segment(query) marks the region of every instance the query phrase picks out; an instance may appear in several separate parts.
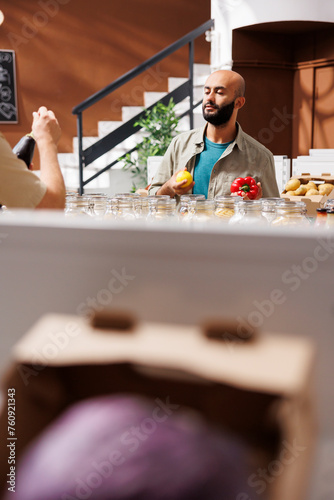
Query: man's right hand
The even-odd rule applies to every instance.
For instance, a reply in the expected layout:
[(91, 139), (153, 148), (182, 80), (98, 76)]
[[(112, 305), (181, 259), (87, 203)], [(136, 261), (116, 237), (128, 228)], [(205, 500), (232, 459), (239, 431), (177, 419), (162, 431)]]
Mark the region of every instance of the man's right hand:
[(159, 195), (167, 194), (172, 197), (176, 195), (182, 196), (187, 193), (192, 189), (195, 184), (194, 180), (190, 185), (184, 186), (187, 184), (187, 180), (185, 179), (179, 182), (176, 181), (176, 178), (179, 173), (188, 169), (184, 168), (174, 173), (172, 177), (158, 190), (156, 194)]
[(43, 106), (37, 111), (33, 113), (33, 119), (32, 130), (39, 150), (40, 160), (40, 180), (46, 184), (47, 189), (44, 196), (36, 208), (54, 208), (63, 209), (65, 205), (65, 186), (58, 160), (58, 152), (57, 147), (61, 134), (61, 130), (57, 119), (52, 111)]
[(56, 146), (58, 144), (61, 134), (61, 130), (58, 122), (52, 110), (48, 110), (45, 106), (41, 106), (38, 111), (33, 113), (33, 121), (32, 128), (33, 134), (37, 144), (41, 141), (46, 140), (53, 142)]

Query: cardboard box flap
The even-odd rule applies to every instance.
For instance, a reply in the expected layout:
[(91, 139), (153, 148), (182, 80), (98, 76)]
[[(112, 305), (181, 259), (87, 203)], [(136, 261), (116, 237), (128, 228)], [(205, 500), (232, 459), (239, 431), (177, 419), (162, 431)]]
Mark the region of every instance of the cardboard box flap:
[(131, 333), (125, 333), (120, 330), (101, 330), (92, 328), (86, 320), (75, 316), (57, 315), (47, 315), (40, 320), (14, 348), (14, 362), (51, 366), (90, 364), (132, 363), (141, 366), (181, 372), (210, 381), (224, 383), (243, 389), (287, 396), (296, 394), (303, 390), (306, 381), (313, 366), (314, 349), (310, 342), (304, 339), (274, 334), (261, 334), (252, 342), (219, 341), (206, 338), (199, 327), (153, 323), (139, 323)]

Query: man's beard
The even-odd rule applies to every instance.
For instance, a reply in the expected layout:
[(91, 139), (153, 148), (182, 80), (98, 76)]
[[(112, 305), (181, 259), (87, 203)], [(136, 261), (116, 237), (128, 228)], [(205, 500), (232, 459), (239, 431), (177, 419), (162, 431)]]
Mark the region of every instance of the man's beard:
[(212, 106), (216, 108), (216, 112), (206, 112), (204, 105), (202, 109), (204, 119), (211, 124), (215, 126), (225, 125), (230, 119), (232, 115), (234, 108), (235, 101), (233, 100), (231, 103), (220, 106), (220, 107), (216, 105), (212, 104)]

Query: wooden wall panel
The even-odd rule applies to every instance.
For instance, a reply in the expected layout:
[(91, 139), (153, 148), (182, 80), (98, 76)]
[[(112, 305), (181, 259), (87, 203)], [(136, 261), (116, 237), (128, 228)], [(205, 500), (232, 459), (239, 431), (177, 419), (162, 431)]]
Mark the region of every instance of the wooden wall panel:
[[(266, 31), (260, 30), (261, 24), (257, 31), (256, 27), (250, 28), (244, 28), (233, 30), (233, 38), (232, 45), (233, 59), (235, 62), (240, 61), (252, 61), (282, 64), (284, 62), (293, 62), (293, 50), (291, 50), (291, 42), (289, 38), (286, 34), (272, 32), (268, 26)], [(270, 23), (270, 25), (277, 24), (275, 23)]]
[(243, 75), (246, 81), (246, 106), (240, 111), (238, 119), (245, 131), (258, 140), (275, 154), (280, 155), (286, 154), (290, 157), (292, 146), (293, 98), (292, 93), (294, 61), (290, 38), (284, 34), (270, 31), (257, 31), (254, 26), (251, 30), (244, 29), (234, 30), (233, 43), (233, 69)]
[(264, 145), (273, 152), (273, 154), (281, 155), (285, 154), (290, 155), (292, 146), (293, 104), (291, 89), (292, 85), (293, 74), (292, 70), (271, 68), (238, 66), (237, 62), (232, 68), (238, 72), (245, 78), (246, 84), (246, 105), (239, 111), (238, 120), (245, 131)]
[(294, 85), (293, 89), (294, 101), (293, 112), (295, 116), (293, 124), (293, 142), (292, 157), (294, 158), (300, 155), (307, 155), (312, 145), (313, 101), (314, 69), (312, 68), (306, 68), (296, 71), (294, 77)]
[(315, 95), (314, 118), (313, 147), (316, 148), (334, 148), (334, 66), (329, 66), (327, 67), (317, 68), (315, 71)]
[[(334, 23), (290, 22), (279, 23), (270, 23), (238, 29), (233, 31), (233, 69), (240, 72), (246, 79), (246, 106), (240, 113), (240, 122), (248, 133), (264, 144), (275, 154), (286, 154), (291, 158), (308, 153), (310, 148), (334, 148)], [(286, 126), (278, 127), (277, 112), (281, 115), (281, 124)]]
[[(119, 2), (108, 0), (11, 0), (0, 5), (6, 19), (0, 29), (0, 48), (16, 50), (19, 117), (19, 125), (0, 125), (1, 130), (12, 145), (30, 128), (32, 111), (42, 104), (52, 108), (58, 116), (63, 132), (60, 147), (60, 152), (70, 152), (72, 148), (72, 137), (76, 135), (76, 121), (71, 112), (73, 107), (120, 76), (178, 39), (210, 18), (210, 0), (204, 0), (199, 3), (191, 0), (123, 0)], [(84, 120), (84, 135), (95, 135), (97, 131), (97, 120), (121, 119), (121, 105), (143, 105), (143, 90), (167, 91), (167, 76), (187, 76), (187, 49), (181, 49), (165, 63), (158, 65), (148, 75), (144, 75), (95, 106)], [(196, 62), (209, 63), (209, 46), (203, 35), (195, 47)]]

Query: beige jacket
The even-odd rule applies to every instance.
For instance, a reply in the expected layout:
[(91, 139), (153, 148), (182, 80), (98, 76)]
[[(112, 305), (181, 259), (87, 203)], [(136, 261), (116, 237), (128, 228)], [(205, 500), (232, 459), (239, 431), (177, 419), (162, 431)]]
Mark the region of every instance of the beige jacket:
[[(235, 178), (239, 177), (252, 176), (257, 182), (261, 182), (264, 197), (279, 197), (279, 192), (275, 175), (274, 159), (272, 153), (265, 147), (242, 130), (241, 126), (237, 123), (238, 131), (235, 140), (231, 143), (212, 168), (208, 192), (208, 199), (212, 199), (218, 195), (230, 195), (230, 187)], [(161, 165), (150, 186), (149, 194), (155, 194), (162, 185), (177, 171), (186, 168), (193, 175), (195, 165), (196, 155), (202, 152), (204, 148), (204, 141), (205, 127), (182, 133), (173, 139), (164, 157)]]

